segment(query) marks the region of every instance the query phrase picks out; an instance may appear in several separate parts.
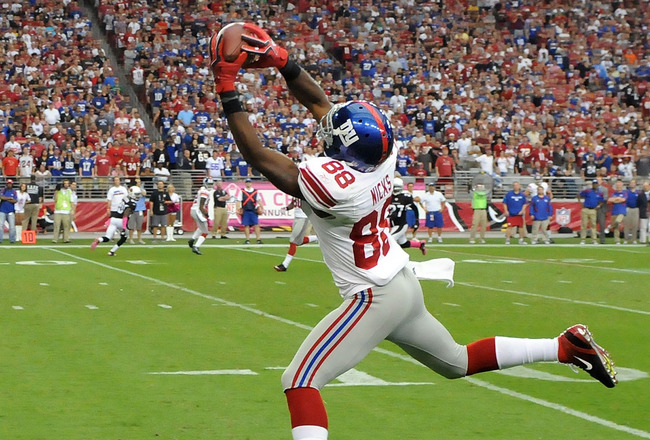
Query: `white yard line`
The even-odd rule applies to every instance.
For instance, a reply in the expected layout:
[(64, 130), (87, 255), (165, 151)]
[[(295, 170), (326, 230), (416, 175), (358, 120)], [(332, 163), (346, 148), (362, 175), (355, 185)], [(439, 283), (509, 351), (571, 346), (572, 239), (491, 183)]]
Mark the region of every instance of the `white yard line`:
[(640, 310), (627, 308), (611, 305), (588, 301), (578, 300), (534, 293), (508, 289), (499, 288), (464, 282), (457, 282), (454, 284), (473, 288), (509, 293), (524, 296), (534, 297), (563, 302), (578, 304), (604, 308), (638, 314), (645, 315), (650, 315), (649, 311)]
[[(641, 438), (650, 439), (650, 433), (618, 424), (568, 407), (504, 388), (496, 386), (484, 381), (470, 377), (463, 378), (475, 385), (512, 397), (542, 406), (551, 409), (609, 428)], [(58, 249), (51, 248), (52, 251), (84, 262), (136, 277), (171, 288), (179, 290), (195, 296), (239, 308), (259, 316), (271, 319), (302, 329), (310, 331), (312, 327), (250, 307), (180, 286), (151, 277), (112, 266), (64, 252)], [(376, 347), (373, 351), (424, 367), (419, 362), (409, 356)]]
[[(604, 266), (598, 266), (594, 264), (588, 264), (574, 263), (562, 261), (552, 261), (544, 259), (534, 259), (518, 257), (499, 256), (499, 259), (505, 260), (522, 261), (533, 263), (550, 264), (556, 265), (576, 267), (590, 269), (595, 269), (601, 271), (610, 271), (624, 273), (628, 273), (644, 275), (650, 275), (650, 271), (646, 270), (621, 268)], [(434, 249), (441, 253), (444, 253), (458, 255), (465, 255), (484, 258), (494, 258), (493, 256), (479, 253), (467, 252), (452, 251), (444, 249)], [(551, 245), (554, 247), (562, 247), (561, 246)]]

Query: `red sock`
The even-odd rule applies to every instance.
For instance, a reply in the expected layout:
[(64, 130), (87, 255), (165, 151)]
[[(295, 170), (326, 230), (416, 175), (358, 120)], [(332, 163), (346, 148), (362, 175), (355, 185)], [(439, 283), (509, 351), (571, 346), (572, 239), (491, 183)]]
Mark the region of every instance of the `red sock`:
[(303, 239), (302, 245), (303, 244), (308, 244), (310, 241), (309, 237), (307, 236), (306, 235)]
[(294, 388), (285, 391), (291, 418), (291, 422), (292, 428), (308, 425), (319, 426), (328, 429), (328, 423), (326, 411), (319, 391), (314, 388)]
[(468, 361), (467, 376), (481, 372), (495, 370), (499, 369), (496, 355), (495, 338), (491, 337), (477, 341), (467, 345)]
[(297, 245), (294, 243), (290, 243), (288, 254), (289, 255), (294, 256), (297, 250)]

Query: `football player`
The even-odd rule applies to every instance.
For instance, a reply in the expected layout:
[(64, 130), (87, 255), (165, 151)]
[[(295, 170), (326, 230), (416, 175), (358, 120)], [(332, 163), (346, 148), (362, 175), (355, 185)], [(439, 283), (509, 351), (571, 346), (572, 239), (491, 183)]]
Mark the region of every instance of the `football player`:
[(212, 226), (209, 217), (209, 210), (208, 208), (211, 197), (211, 192), (213, 189), (214, 183), (211, 177), (205, 177), (198, 191), (189, 213), (196, 223), (197, 227), (192, 237), (188, 242), (189, 247), (192, 249), (192, 252), (198, 255), (202, 255), (200, 248), (207, 236), (210, 228)]
[(403, 248), (407, 248), (414, 247), (419, 248), (423, 255), (427, 253), (425, 241), (414, 240), (407, 240), (406, 236), (409, 226), (407, 220), (407, 210), (414, 202), (414, 198), (409, 192), (405, 191), (402, 179), (395, 178), (393, 184), (393, 192), (392, 201), (389, 209), (390, 213), (391, 234), (398, 244)]
[[(282, 191), (305, 202), (302, 206), (318, 235), (324, 260), (331, 272), (343, 301), (339, 307), (328, 314), (313, 328), (300, 347), (281, 379), (288, 403), (294, 440), (323, 440), (328, 438), (328, 421), (320, 390), (332, 380), (355, 366), (384, 339), (393, 342), (423, 364), (447, 378), (457, 378), (481, 372), (541, 361), (558, 361), (579, 366), (608, 387), (616, 386), (616, 378), (612, 363), (606, 352), (596, 344), (586, 325), (574, 325), (555, 338), (539, 339), (491, 337), (465, 345), (458, 344), (444, 326), (425, 309), (421, 285), (408, 265), (409, 256), (390, 235), (388, 212), (391, 202), (396, 157), (392, 124), (378, 107), (366, 101), (353, 101), (331, 104), (321, 87), (259, 27), (246, 22), (243, 51), (232, 63), (223, 59), (222, 32), (210, 38), (211, 66), (222, 107), (235, 140), (244, 158)], [(325, 142), (324, 155), (298, 164), (276, 150), (264, 148), (236, 91), (235, 80), (246, 62), (245, 68), (278, 68), (290, 91), (320, 123), (318, 134)]]
[(289, 250), (282, 263), (273, 267), (277, 272), (283, 272), (287, 270), (297, 250), (298, 246), (309, 243), (317, 242), (317, 235), (311, 235), (307, 236), (306, 234), (310, 226), (307, 216), (301, 207), (302, 205), (302, 200), (294, 197), (285, 210), (294, 210), (294, 220), (291, 233)]
[(111, 238), (118, 230), (120, 233), (120, 237), (116, 244), (112, 247), (108, 253), (109, 256), (115, 256), (118, 249), (128, 239), (128, 227), (129, 217), (135, 210), (136, 204), (142, 195), (142, 190), (136, 186), (132, 186), (128, 190), (125, 196), (124, 194), (118, 203), (115, 199), (110, 211), (110, 216), (107, 229), (104, 236), (95, 239), (91, 245), (92, 251), (102, 242), (109, 242)]

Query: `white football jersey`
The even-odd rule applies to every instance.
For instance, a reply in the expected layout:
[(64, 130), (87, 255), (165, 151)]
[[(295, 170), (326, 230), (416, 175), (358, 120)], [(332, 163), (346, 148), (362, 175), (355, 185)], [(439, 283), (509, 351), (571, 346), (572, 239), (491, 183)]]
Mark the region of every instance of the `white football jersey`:
[(306, 203), (301, 206), (308, 216), (318, 235), (323, 256), (343, 297), (350, 295), (371, 287), (386, 285), (407, 264), (409, 257), (391, 236), (388, 214), (391, 201), (396, 157), (394, 149), (389, 158), (375, 171), (368, 173), (359, 172), (340, 161), (326, 157), (319, 157), (299, 164), (299, 185)]
[(200, 199), (205, 198), (204, 206), (208, 209), (208, 204), (211, 198), (211, 191), (202, 186), (197, 192), (197, 194), (193, 202), (191, 209), (197, 209), (197, 211), (200, 207)]

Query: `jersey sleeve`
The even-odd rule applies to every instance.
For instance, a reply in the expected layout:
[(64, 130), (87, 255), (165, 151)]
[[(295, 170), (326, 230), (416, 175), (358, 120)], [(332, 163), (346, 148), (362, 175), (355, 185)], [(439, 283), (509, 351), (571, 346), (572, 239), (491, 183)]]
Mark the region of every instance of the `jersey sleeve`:
[(318, 158), (310, 161), (302, 162), (299, 166), (299, 175), (298, 182), (303, 196), (306, 202), (317, 210), (326, 211), (332, 210), (338, 201), (336, 183), (332, 174), (328, 174), (322, 167), (323, 161)]

